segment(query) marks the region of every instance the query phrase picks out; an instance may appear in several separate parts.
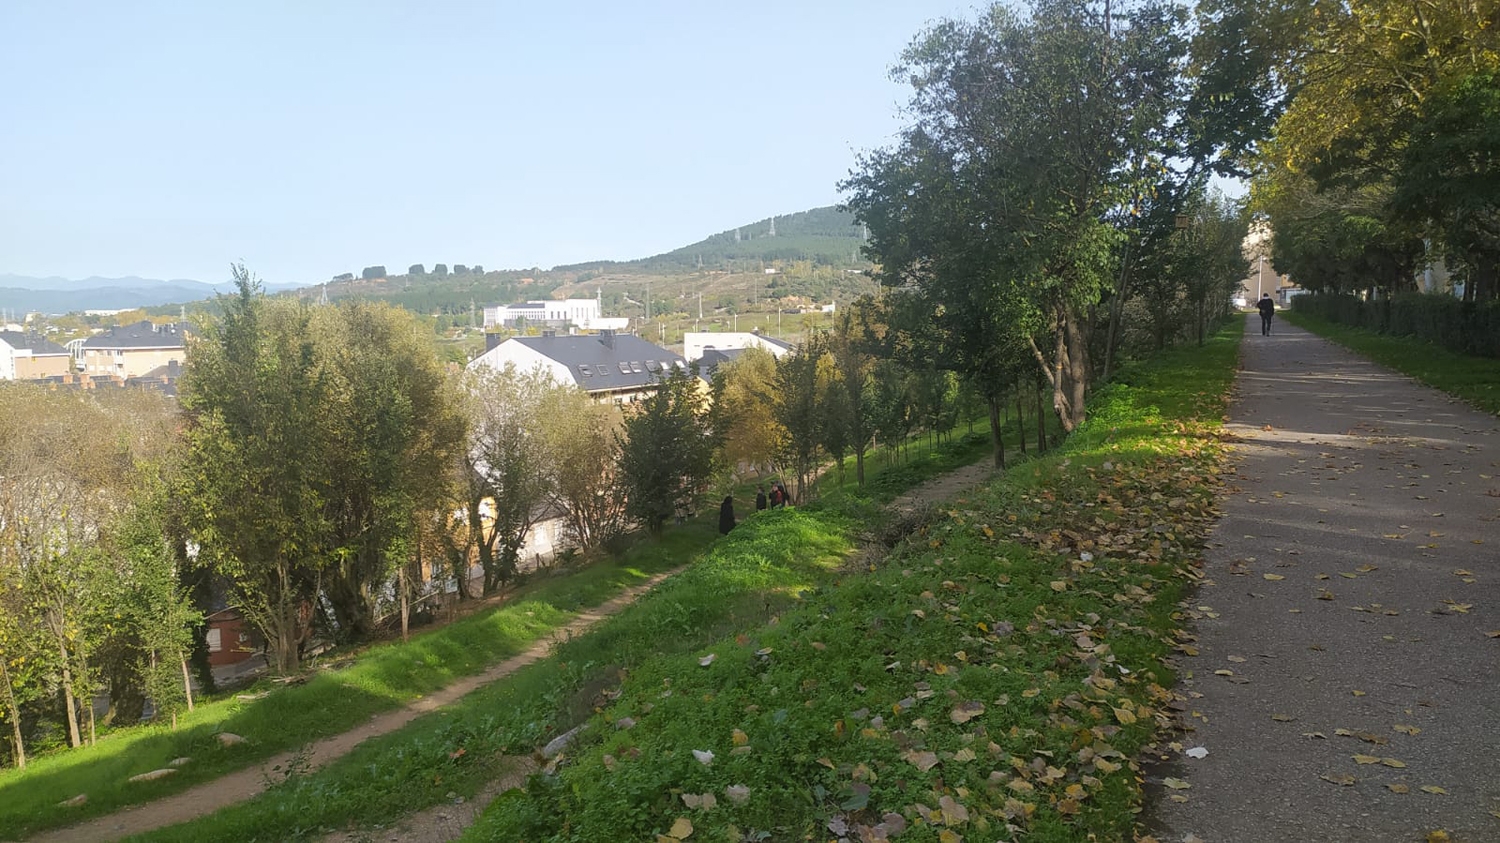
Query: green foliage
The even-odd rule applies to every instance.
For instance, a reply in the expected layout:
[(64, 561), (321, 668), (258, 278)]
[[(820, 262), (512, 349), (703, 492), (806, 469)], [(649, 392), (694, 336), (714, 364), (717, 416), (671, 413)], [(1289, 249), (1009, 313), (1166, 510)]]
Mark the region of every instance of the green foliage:
[[(712, 538), (712, 531), (701, 526), (672, 533), (663, 544), (645, 544), (618, 563), (603, 563), (525, 588), (504, 606), (485, 610), (404, 643), (383, 644), (355, 654), (352, 666), (315, 672), (304, 684), (287, 686), (264, 682), (249, 691), (269, 694), (246, 702), (234, 696), (198, 706), (195, 712), (181, 717), (176, 732), (159, 726), (138, 728), (102, 738), (97, 745), (36, 760), (25, 770), (0, 774), (0, 836), (22, 837), (185, 789), (314, 740), (345, 731), (354, 723), (413, 701), (516, 654), (592, 607), (650, 575), (685, 563)], [(126, 783), (128, 776), (162, 767), (178, 756), (195, 759), (172, 778), (143, 785)], [(214, 736), (225, 731), (246, 737), (249, 742), (224, 748)], [(82, 792), (91, 795), (83, 808), (59, 808), (56, 803)]]
[(447, 386), (426, 334), (410, 316), (388, 306), (351, 302), (316, 310), (302, 300), (266, 298), (243, 267), (237, 267), (237, 295), (222, 298), (223, 318), (204, 327), (202, 337), (191, 345), (182, 390), (189, 456), (186, 477), (191, 523), (205, 559), (232, 580), (237, 602), (268, 640), (274, 665), (282, 671), (295, 670), (311, 630), (313, 602), (325, 595), (334, 609), (340, 637), (357, 638), (369, 633), (377, 598), (412, 528), (414, 513), (429, 509), (442, 490), (443, 470), (460, 444), (464, 428), (447, 403)]
[[(1091, 418), (1060, 456), (1036, 462), (955, 503), (884, 564), (818, 588), (771, 624), (685, 652), (671, 652), (634, 667), (556, 772), (498, 800), (467, 838), (554, 841), (655, 838), (686, 817), (704, 839), (792, 839), (868, 835), (895, 813), (918, 839), (932, 839), (940, 827), (1039, 839), (1128, 839), (1140, 793), (1134, 755), (1154, 737), (1154, 719), (1174, 676), (1164, 660), (1173, 644), (1174, 606), (1194, 575), (1192, 566), (1213, 513), (1213, 472), (1223, 452), (1202, 432), (1218, 423), (1236, 361), (1237, 332), (1129, 373), (1130, 381), (1101, 390)], [(1084, 554), (1064, 529), (1111, 536), (1111, 547)], [(1169, 530), (1158, 530), (1153, 498), (1177, 499)]]
[[(1294, 95), (1276, 125), (1276, 143), (1268, 147), (1258, 186), (1265, 192), (1278, 240), (1285, 230), (1301, 242), (1278, 248), (1278, 258), (1305, 286), (1342, 293), (1369, 287), (1386, 294), (1411, 290), (1411, 276), (1426, 238), (1453, 268), (1466, 275), (1465, 298), (1482, 301), (1500, 298), (1500, 225), (1493, 186), (1494, 119), (1497, 112), (1494, 81), (1500, 70), (1500, 42), (1493, 3), (1430, 3), (1415, 11), (1409, 4), (1384, 0), (1361, 0), (1345, 4), (1294, 4), (1304, 11), (1283, 20), (1300, 25), (1282, 31), (1287, 49), (1280, 66), (1265, 70), (1282, 78)], [(1315, 269), (1346, 267), (1349, 258), (1394, 260), (1394, 265), (1351, 283), (1328, 283)], [(1323, 231), (1291, 233), (1301, 220), (1314, 217)]]
[(690, 511), (713, 472), (717, 443), (709, 420), (709, 409), (698, 379), (685, 371), (676, 368), (662, 378), (656, 392), (638, 403), (625, 419), (622, 431), (617, 438), (620, 450), (619, 472), (627, 514), (654, 535), (660, 535), (668, 519), (685, 508)]
[(820, 390), (819, 365), (824, 353), (824, 343), (820, 335), (816, 335), (776, 361), (775, 398), (771, 411), (785, 433), (782, 458), (795, 474), (797, 481), (793, 494), (795, 502), (803, 499), (821, 448), (820, 435), (832, 413), (819, 400), (828, 396)]
[(1435, 345), (1463, 355), (1500, 358), (1500, 302), (1478, 303), (1462, 301), (1450, 295), (1438, 294), (1408, 294), (1394, 297), (1369, 300), (1347, 295), (1324, 295), (1300, 296), (1293, 300), (1295, 309), (1320, 319), (1382, 334), (1413, 338), (1424, 346)]
[(896, 148), (868, 154), (843, 187), (853, 194), (849, 205), (871, 229), (870, 253), (881, 261), (881, 279), (914, 300), (905, 307), (936, 328), (932, 364), (959, 373), (986, 393), (994, 409), (1022, 366), (1036, 358), (1052, 386), (1052, 403), (1067, 431), (1081, 423), (1090, 379), (1090, 315), (1118, 273), (1128, 220), (1111, 221), (1146, 195), (1177, 189), (1167, 164), (1182, 154), (1172, 130), (1185, 103), (1177, 70), (1186, 51), (1184, 11), (1170, 4), (1143, 3), (1121, 11), (1096, 4), (1036, 2), (1023, 14), (996, 3), (977, 22), (947, 21), (929, 30), (908, 49), (896, 74), (914, 87), (910, 111), (917, 119)]

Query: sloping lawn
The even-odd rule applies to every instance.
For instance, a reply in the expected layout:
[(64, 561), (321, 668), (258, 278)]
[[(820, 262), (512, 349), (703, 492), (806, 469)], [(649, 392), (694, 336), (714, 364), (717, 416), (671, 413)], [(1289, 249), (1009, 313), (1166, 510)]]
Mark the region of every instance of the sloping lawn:
[(769, 624), (683, 652), (652, 659), (631, 671), (555, 776), (534, 776), (527, 790), (500, 798), (464, 839), (505, 841), (882, 839), (900, 832), (899, 840), (1127, 840), (1141, 796), (1135, 758), (1154, 736), (1174, 677), (1163, 661), (1175, 643), (1177, 603), (1194, 580), (1202, 539), (1214, 517), (1215, 471), (1224, 453), (1216, 435), (1234, 372), (1240, 326), (1236, 323), (1204, 347), (1179, 350), (1130, 369), (1095, 397), (1090, 420), (1060, 451), (1014, 470), (983, 492), (959, 501), (869, 573), (852, 573), (816, 588)]

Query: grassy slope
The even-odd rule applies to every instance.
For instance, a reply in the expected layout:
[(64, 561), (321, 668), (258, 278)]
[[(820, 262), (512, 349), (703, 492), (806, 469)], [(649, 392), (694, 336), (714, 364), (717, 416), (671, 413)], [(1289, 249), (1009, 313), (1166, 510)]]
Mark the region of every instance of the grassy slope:
[(1500, 360), (1462, 355), (1416, 339), (1386, 335), (1343, 325), (1292, 309), (1281, 314), (1290, 322), (1340, 344), (1383, 365), (1401, 372), (1433, 387), (1452, 394), (1487, 412), (1500, 414)]
[[(589, 633), (560, 646), (551, 657), (473, 693), (452, 707), (421, 718), (402, 730), (369, 742), (315, 774), (295, 778), (255, 799), (199, 820), (140, 838), (159, 841), (282, 840), (312, 837), (329, 828), (379, 825), (447, 799), (469, 796), (505, 771), (504, 754), (527, 753), (590, 716), (604, 701), (600, 696), (637, 665), (698, 650), (706, 643), (759, 628), (772, 616), (804, 602), (804, 595), (833, 581), (853, 549), (851, 512), (872, 513), (867, 498), (850, 487), (827, 497), (839, 499), (838, 507), (808, 507), (770, 511), (745, 517), (733, 533), (717, 542), (702, 560)], [(898, 466), (909, 483), (987, 455), (983, 443), (963, 440)], [(872, 486), (881, 473), (872, 469)]]
[[(1214, 438), (1233, 371), (1240, 326), (1236, 323), (1203, 349), (1185, 349), (1128, 372), (1096, 398), (1090, 422), (1059, 452), (1013, 471), (982, 494), (960, 502), (876, 570), (823, 586), (758, 631), (645, 663), (629, 674), (618, 699), (597, 715), (571, 762), (554, 778), (535, 777), (528, 791), (501, 797), (466, 840), (671, 840), (660, 835), (695, 827), (694, 840), (790, 840), (871, 834), (905, 825), (905, 840), (1005, 839), (1025, 828), (1038, 841), (1127, 838), (1140, 794), (1132, 759), (1151, 739), (1173, 675), (1163, 661), (1174, 643), (1174, 615), (1213, 513), (1213, 468), (1222, 453)], [(714, 753), (706, 765), (691, 750)]]
[[(353, 667), (319, 673), (303, 685), (275, 689), (268, 697), (249, 703), (230, 698), (199, 706), (175, 731), (163, 726), (142, 726), (106, 736), (96, 745), (34, 760), (25, 770), (0, 773), (0, 840), (71, 823), (182, 790), (278, 753), (347, 729), (350, 723), (399, 706), (524, 650), (533, 641), (571, 620), (579, 610), (596, 605), (656, 572), (684, 563), (712, 539), (711, 528), (704, 524), (670, 533), (661, 544), (638, 545), (623, 563), (598, 565), (569, 576), (542, 581), (503, 606), (414, 637), (410, 643), (378, 645), (362, 652)], [(136, 784), (125, 781), (132, 775), (163, 767), (177, 757), (191, 757), (193, 762), (168, 779)], [(214, 737), (221, 731), (246, 736), (248, 743), (225, 748)], [(56, 803), (84, 792), (90, 798), (83, 808), (58, 808)]]

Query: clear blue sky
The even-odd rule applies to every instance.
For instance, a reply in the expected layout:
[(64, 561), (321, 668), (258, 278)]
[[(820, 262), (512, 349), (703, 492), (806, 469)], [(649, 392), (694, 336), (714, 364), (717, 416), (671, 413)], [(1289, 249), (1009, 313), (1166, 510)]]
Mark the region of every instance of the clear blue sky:
[(490, 268), (522, 268), (603, 258), (626, 259), (655, 254), (748, 221), (833, 203), (857, 152), (891, 143), (907, 91), (888, 80), (888, 68), (919, 30), (941, 17), (972, 15), (976, 4), (951, 0), (756, 0), (749, 2), (486, 2), (365, 0), (236, 3), (4, 0), (0, 13), (0, 273), (79, 278), (91, 275), (226, 280), (228, 263), (240, 260), (270, 282), (315, 282), (374, 263), (402, 272), (411, 263), (478, 263)]

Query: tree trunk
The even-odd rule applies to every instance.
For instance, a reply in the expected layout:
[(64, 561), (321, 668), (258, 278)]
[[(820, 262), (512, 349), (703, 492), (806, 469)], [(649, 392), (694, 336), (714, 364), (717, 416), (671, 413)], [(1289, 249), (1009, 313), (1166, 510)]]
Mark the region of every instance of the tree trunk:
[[(1023, 455), (1027, 453), (1027, 446), (1025, 428), (1025, 410), (1023, 401), (1022, 388), (1021, 384), (1018, 380), (1015, 386), (1015, 390), (1018, 426), (1020, 445)], [(1041, 400), (1040, 393), (1037, 400)]]
[(857, 447), (855, 450), (857, 486), (863, 487), (865, 480), (864, 462), (865, 452), (862, 447)]
[(1001, 419), (1002, 403), (1002, 396), (991, 396), (986, 399), (992, 437), (994, 445), (994, 464), (996, 468), (1002, 469), (1006, 467), (1005, 453), (1003, 439), (1003, 424)]
[(187, 709), (191, 713), (194, 709), (194, 700), (190, 674), (186, 657), (180, 650), (179, 652), (179, 659), (182, 671)]
[(1126, 259), (1123, 263), (1114, 297), (1110, 304), (1110, 314), (1107, 331), (1105, 352), (1102, 375), (1103, 382), (1107, 382), (1112, 374), (1115, 353), (1121, 336), (1120, 323), (1123, 318), (1123, 310), (1129, 286), (1129, 268), (1128, 257), (1129, 253), (1127, 248)]
[(1045, 453), (1047, 449), (1047, 443), (1045, 426), (1046, 416), (1046, 405), (1039, 385), (1038, 389), (1037, 404), (1037, 445), (1039, 454)]
[(409, 640), (409, 603), (408, 580), (405, 564), (398, 566), (398, 589), (400, 600), (400, 611), (401, 633), (403, 642)]
[(1065, 323), (1066, 349), (1066, 379), (1069, 383), (1070, 393), (1067, 404), (1068, 414), (1063, 430), (1070, 433), (1086, 419), (1086, 402), (1088, 382), (1088, 346), (1086, 332), (1076, 314), (1068, 314)]
[(62, 674), (61, 681), (69, 731), (70, 745), (74, 748), (79, 748), (82, 744), (73, 688), (73, 676), (66, 644), (59, 640), (59, 650), (61, 657)]
[(87, 692), (85, 702), (87, 706), (88, 716), (89, 745), (92, 746), (96, 744), (97, 737), (96, 730), (96, 721), (94, 693)]
[(13, 685), (9, 675), (5, 657), (0, 654), (0, 683), (3, 683), (6, 697), (5, 701), (8, 715), (12, 723), (12, 737), (15, 753), (16, 764), (18, 769), (24, 769), (27, 762), (24, 745), (24, 738), (21, 725), (21, 713), (15, 698)]
[(194, 570), (187, 586), (190, 593), (193, 607), (202, 613), (204, 620), (192, 629), (193, 642), (188, 661), (197, 677), (201, 691), (211, 695), (217, 692), (217, 688), (212, 671), (207, 644), (208, 624), (206, 618), (214, 611), (214, 601), (207, 567)]

